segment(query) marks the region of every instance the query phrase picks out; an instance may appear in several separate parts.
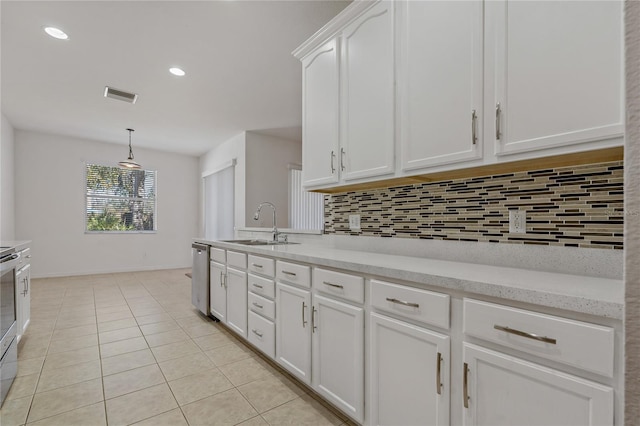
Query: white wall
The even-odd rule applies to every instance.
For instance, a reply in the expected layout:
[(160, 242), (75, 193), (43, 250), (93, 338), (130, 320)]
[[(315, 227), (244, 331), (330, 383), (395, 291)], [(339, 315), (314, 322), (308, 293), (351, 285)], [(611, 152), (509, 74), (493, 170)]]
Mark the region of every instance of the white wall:
[(282, 228), (288, 228), (288, 176), (289, 170), (288, 165), (293, 164), (301, 165), (302, 159), (302, 147), (301, 142), (284, 139), (252, 132), (246, 132), (246, 160), (247, 180), (248, 184), (246, 190), (246, 217), (244, 227), (272, 227), (272, 210), (266, 206), (262, 211), (258, 221), (253, 221), (253, 216), (257, 207), (261, 202), (268, 201), (275, 205), (277, 210), (277, 227)]
[(14, 208), (15, 204), (14, 189), (14, 128), (2, 113), (0, 128), (0, 226), (0, 240), (7, 241), (15, 239), (15, 213)]
[(85, 206), (85, 162), (113, 165), (127, 156), (129, 150), (126, 146), (40, 133), (15, 130), (15, 164), (16, 238), (32, 240), (32, 275), (36, 277), (86, 274), (187, 267), (191, 265), (190, 240), (197, 235), (198, 203), (198, 191), (197, 158), (183, 155), (143, 149), (134, 149), (136, 159), (144, 168), (157, 170), (157, 232), (152, 234), (86, 234), (84, 218)]
[(245, 157), (245, 132), (239, 134), (201, 156), (199, 160), (199, 195), (200, 199), (198, 236), (204, 236), (204, 219), (202, 215), (204, 211), (204, 193), (203, 176), (219, 170), (223, 164), (224, 165), (235, 159), (236, 163), (234, 175), (235, 196), (234, 205), (234, 222), (236, 227), (243, 227), (245, 214), (245, 186), (246, 182), (245, 177), (246, 166)]

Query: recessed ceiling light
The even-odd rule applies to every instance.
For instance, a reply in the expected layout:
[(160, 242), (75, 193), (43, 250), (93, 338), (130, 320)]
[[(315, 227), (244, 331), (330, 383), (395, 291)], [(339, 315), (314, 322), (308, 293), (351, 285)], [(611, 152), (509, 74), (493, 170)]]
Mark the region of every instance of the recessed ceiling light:
[(169, 72), (177, 76), (183, 76), (186, 74), (184, 70), (181, 69), (176, 67), (173, 67), (169, 69)]
[(45, 27), (44, 30), (47, 34), (54, 38), (62, 40), (66, 40), (69, 38), (67, 34), (63, 31), (57, 28), (53, 27)]

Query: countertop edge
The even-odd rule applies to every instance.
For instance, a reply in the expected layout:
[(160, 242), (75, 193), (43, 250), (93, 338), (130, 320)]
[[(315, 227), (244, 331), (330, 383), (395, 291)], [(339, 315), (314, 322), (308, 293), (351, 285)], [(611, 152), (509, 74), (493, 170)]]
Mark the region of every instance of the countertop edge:
[[(488, 282), (476, 280), (463, 279), (443, 274), (437, 275), (422, 272), (408, 271), (387, 266), (379, 266), (346, 259), (339, 260), (302, 253), (297, 253), (287, 250), (297, 245), (279, 246), (248, 246), (227, 242), (193, 239), (196, 241), (220, 248), (240, 251), (252, 254), (275, 257), (280, 259), (307, 263), (379, 277), (386, 279), (406, 281), (434, 289), (438, 288), (526, 303), (618, 320), (622, 320), (624, 313), (624, 304), (615, 301), (599, 299), (588, 295), (575, 295), (537, 289), (525, 288), (521, 285)], [(425, 261), (430, 259), (424, 259), (340, 249), (318, 245), (318, 250), (332, 250), (383, 257), (421, 260)], [(566, 277), (580, 278), (623, 286), (622, 280), (566, 275)], [(542, 279), (551, 274), (541, 271), (521, 270), (529, 276), (539, 274)], [(494, 268), (496, 272), (509, 270), (513, 272), (512, 268), (484, 265), (474, 265), (479, 267)], [(453, 264), (468, 265), (461, 262), (450, 262)], [(553, 272), (552, 276), (563, 276)], [(310, 245), (306, 244), (304, 248), (308, 249)]]

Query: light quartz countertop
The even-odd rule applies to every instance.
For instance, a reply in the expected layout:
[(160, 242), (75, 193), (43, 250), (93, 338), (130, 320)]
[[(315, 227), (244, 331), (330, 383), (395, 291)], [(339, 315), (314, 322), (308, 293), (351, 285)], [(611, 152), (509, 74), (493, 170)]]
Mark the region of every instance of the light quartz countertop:
[(10, 247), (14, 248), (15, 251), (20, 251), (30, 246), (31, 241), (29, 240), (11, 240), (9, 241), (2, 241), (0, 242), (0, 246), (6, 247)]
[(493, 297), (621, 320), (623, 316), (624, 298), (624, 285), (622, 280), (514, 268), (407, 256), (402, 256), (336, 248), (310, 244), (296, 244), (265, 246), (250, 246), (225, 242), (193, 239), (220, 248), (267, 256), (290, 261), (307, 263), (369, 275), (391, 280), (400, 280), (423, 285), (434, 290), (443, 289)]

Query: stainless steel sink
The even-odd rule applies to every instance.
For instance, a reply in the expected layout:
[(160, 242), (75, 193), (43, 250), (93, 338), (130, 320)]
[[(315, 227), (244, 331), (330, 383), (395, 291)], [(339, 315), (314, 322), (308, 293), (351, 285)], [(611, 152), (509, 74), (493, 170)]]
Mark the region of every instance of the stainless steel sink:
[(254, 246), (267, 245), (278, 245), (299, 244), (292, 242), (278, 242), (265, 240), (249, 239), (242, 239), (240, 240), (222, 240), (222, 242)]

